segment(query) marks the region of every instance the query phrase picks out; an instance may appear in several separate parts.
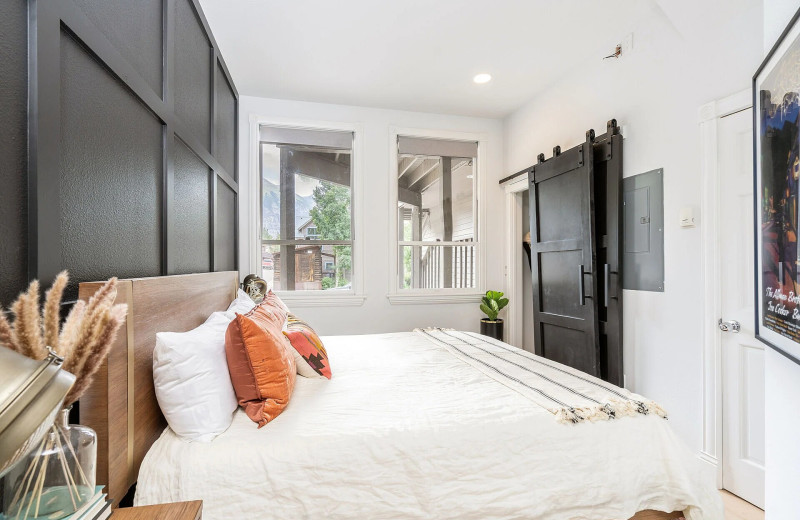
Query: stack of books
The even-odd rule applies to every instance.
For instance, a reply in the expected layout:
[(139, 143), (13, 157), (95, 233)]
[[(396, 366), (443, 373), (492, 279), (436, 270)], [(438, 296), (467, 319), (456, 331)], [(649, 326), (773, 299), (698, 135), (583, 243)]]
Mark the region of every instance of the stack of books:
[(63, 520), (104, 520), (111, 516), (112, 511), (111, 506), (112, 501), (107, 498), (107, 494), (102, 492), (104, 486), (96, 486), (94, 496), (91, 498), (73, 514)]
[(65, 516), (66, 512), (72, 509), (75, 488), (68, 488), (64, 486), (51, 486), (42, 490), (38, 496), (38, 503), (36, 503), (26, 495), (17, 506), (8, 511), (3, 512), (4, 505), (0, 496), (0, 520), (53, 520), (57, 519), (66, 520), (104, 520), (111, 516), (111, 501), (103, 491), (104, 486), (95, 486), (93, 495), (90, 488), (82, 485), (78, 491), (80, 495), (89, 497), (78, 510), (71, 514)]

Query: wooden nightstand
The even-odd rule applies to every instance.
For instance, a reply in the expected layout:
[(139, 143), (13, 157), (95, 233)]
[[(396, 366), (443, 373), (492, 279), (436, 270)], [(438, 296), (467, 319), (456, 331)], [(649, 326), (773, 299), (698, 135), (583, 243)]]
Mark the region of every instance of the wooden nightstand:
[(181, 502), (116, 509), (111, 516), (111, 520), (201, 520), (202, 508), (202, 500)]

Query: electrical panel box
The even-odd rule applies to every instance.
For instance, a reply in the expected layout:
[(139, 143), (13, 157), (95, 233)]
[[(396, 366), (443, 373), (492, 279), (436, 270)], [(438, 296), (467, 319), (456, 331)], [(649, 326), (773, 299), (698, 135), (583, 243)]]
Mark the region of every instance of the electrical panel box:
[(623, 179), (623, 244), (622, 281), (623, 289), (664, 292), (664, 215), (663, 192), (663, 169), (658, 169)]

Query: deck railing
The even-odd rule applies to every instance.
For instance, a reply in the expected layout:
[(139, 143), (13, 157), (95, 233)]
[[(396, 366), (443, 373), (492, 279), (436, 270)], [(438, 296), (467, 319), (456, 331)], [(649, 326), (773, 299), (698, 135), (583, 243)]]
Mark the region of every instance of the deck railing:
[[(458, 240), (457, 242), (466, 244), (461, 246), (428, 246), (420, 261), (420, 288), (475, 288), (475, 244), (470, 240)], [(452, 251), (450, 262), (451, 264), (449, 285), (445, 285), (444, 281), (445, 273), (444, 265), (445, 261), (445, 250), (449, 247)]]

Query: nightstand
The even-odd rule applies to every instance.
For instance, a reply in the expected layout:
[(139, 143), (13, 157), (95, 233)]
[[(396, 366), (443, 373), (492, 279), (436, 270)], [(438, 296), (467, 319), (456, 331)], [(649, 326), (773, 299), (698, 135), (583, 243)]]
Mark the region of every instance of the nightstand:
[(202, 500), (181, 502), (144, 506), (117, 509), (111, 516), (111, 520), (201, 520), (202, 508)]

